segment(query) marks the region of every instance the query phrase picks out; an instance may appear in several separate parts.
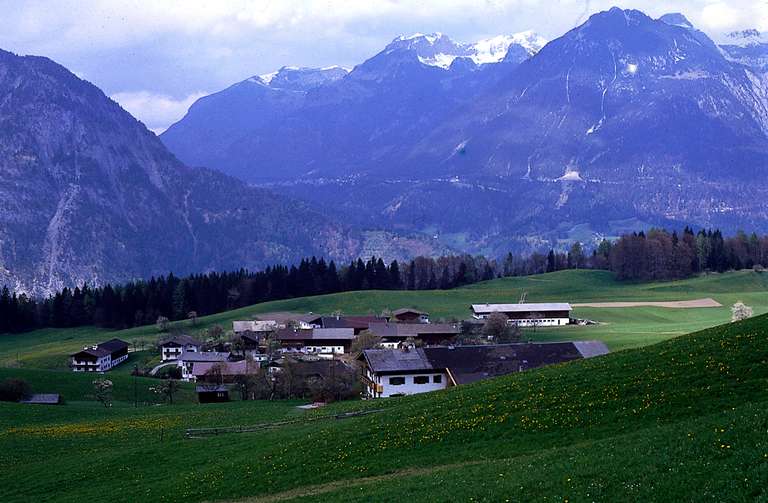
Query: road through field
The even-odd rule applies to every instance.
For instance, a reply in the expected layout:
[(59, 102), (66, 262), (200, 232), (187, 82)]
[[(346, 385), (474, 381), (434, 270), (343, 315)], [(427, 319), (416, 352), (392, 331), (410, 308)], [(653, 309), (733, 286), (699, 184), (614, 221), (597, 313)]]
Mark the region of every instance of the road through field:
[(675, 301), (640, 301), (634, 302), (630, 301), (614, 302), (572, 303), (572, 307), (614, 308), (643, 307), (658, 307), (678, 309), (693, 308), (703, 308), (722, 307), (722, 304), (711, 298), (702, 298), (702, 299)]

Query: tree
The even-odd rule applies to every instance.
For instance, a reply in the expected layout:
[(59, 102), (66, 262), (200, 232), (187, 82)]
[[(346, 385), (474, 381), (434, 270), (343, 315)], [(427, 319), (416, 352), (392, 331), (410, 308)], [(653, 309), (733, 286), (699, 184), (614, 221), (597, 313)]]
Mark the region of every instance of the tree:
[(509, 319), (505, 314), (496, 312), (490, 315), (486, 320), (483, 329), (483, 334), (495, 341), (501, 338), (504, 338), (510, 327), (508, 323)]
[(106, 407), (110, 407), (112, 405), (113, 385), (112, 381), (107, 379), (100, 378), (93, 381), (94, 397), (101, 403)]
[(163, 316), (158, 316), (157, 320), (156, 321), (156, 325), (158, 332), (168, 332), (170, 325), (169, 319), (167, 317)]
[(16, 402), (31, 395), (31, 389), (28, 383), (22, 379), (12, 378), (8, 378), (1, 382), (0, 383), (0, 401), (5, 401)]
[(188, 313), (187, 312), (187, 317), (191, 322), (193, 326), (196, 326), (198, 322), (198, 315), (197, 311), (193, 310)]
[(148, 388), (153, 392), (169, 402), (169, 404), (173, 404), (173, 397), (175, 393), (179, 391), (180, 385), (178, 381), (174, 379), (165, 379), (158, 385)]
[(367, 349), (373, 349), (381, 346), (381, 338), (368, 331), (363, 331), (352, 342), (350, 350), (351, 354), (357, 356)]
[(731, 308), (732, 315), (731, 322), (737, 322), (749, 318), (753, 316), (753, 310), (750, 306), (746, 306), (742, 301), (737, 301)]

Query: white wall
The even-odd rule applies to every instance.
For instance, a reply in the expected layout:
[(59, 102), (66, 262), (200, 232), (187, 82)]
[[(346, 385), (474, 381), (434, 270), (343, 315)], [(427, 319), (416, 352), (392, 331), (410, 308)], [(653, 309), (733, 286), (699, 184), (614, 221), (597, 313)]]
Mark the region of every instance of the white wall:
[[(448, 384), (448, 376), (443, 373), (436, 373), (431, 373), (420, 374), (386, 375), (382, 376), (374, 374), (374, 382), (382, 386), (383, 390), (380, 396), (385, 397), (402, 394), (407, 395), (434, 391), (446, 388)], [(404, 379), (404, 384), (399, 385), (391, 384), (389, 380), (400, 378)], [(417, 384), (415, 381), (420, 377), (428, 377), (428, 383), (424, 384)], [(441, 382), (434, 382), (436, 375)]]

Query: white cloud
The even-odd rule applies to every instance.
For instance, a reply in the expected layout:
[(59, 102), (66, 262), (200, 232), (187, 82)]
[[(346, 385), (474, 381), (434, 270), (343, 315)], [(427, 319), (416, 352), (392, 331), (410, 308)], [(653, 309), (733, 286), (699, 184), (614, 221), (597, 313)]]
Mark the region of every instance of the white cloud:
[(682, 12), (698, 27), (717, 40), (721, 32), (753, 27), (768, 31), (768, 2), (761, 0), (283, 0), (54, 0), (0, 0), (0, 47), (20, 53), (45, 55), (79, 72), (114, 97), (149, 126), (160, 130), (180, 117), (199, 89), (218, 90), (251, 76), (270, 72), (284, 65), (311, 66), (354, 66), (371, 56), (399, 34), (440, 31), (459, 41), (468, 42), (532, 29), (551, 39), (561, 35), (591, 14), (615, 6), (641, 9), (654, 18), (667, 12)]
[(208, 94), (203, 92), (196, 92), (180, 99), (176, 99), (170, 96), (159, 94), (154, 94), (148, 91), (140, 91), (136, 92), (120, 92), (114, 94), (110, 97), (117, 102), (127, 111), (144, 122), (146, 126), (157, 134), (161, 133), (172, 124), (182, 118), (186, 113), (189, 107), (198, 99)]

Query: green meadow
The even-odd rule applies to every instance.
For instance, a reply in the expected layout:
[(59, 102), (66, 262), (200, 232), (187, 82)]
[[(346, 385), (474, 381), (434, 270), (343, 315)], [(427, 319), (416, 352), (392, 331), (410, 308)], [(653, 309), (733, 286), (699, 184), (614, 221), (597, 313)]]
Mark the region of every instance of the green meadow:
[[(121, 391), (121, 400), (109, 409), (92, 402), (72, 400), (60, 408), (0, 403), (0, 498), (3, 502), (54, 501), (73, 502), (109, 499), (114, 502), (151, 501), (185, 502), (210, 501), (497, 501), (501, 500), (566, 501), (766, 501), (768, 492), (768, 315), (601, 357), (538, 369), (427, 394), (393, 399), (342, 402), (309, 412), (295, 408), (296, 402), (239, 402), (203, 406), (192, 403), (132, 408), (129, 391)], [(184, 438), (185, 428), (284, 422), (254, 433), (236, 433), (193, 439)], [(334, 419), (332, 413), (364, 409), (384, 409), (377, 413), (349, 419)], [(63, 382), (75, 378), (73, 374), (51, 371)], [(115, 386), (131, 388), (129, 377)]]

